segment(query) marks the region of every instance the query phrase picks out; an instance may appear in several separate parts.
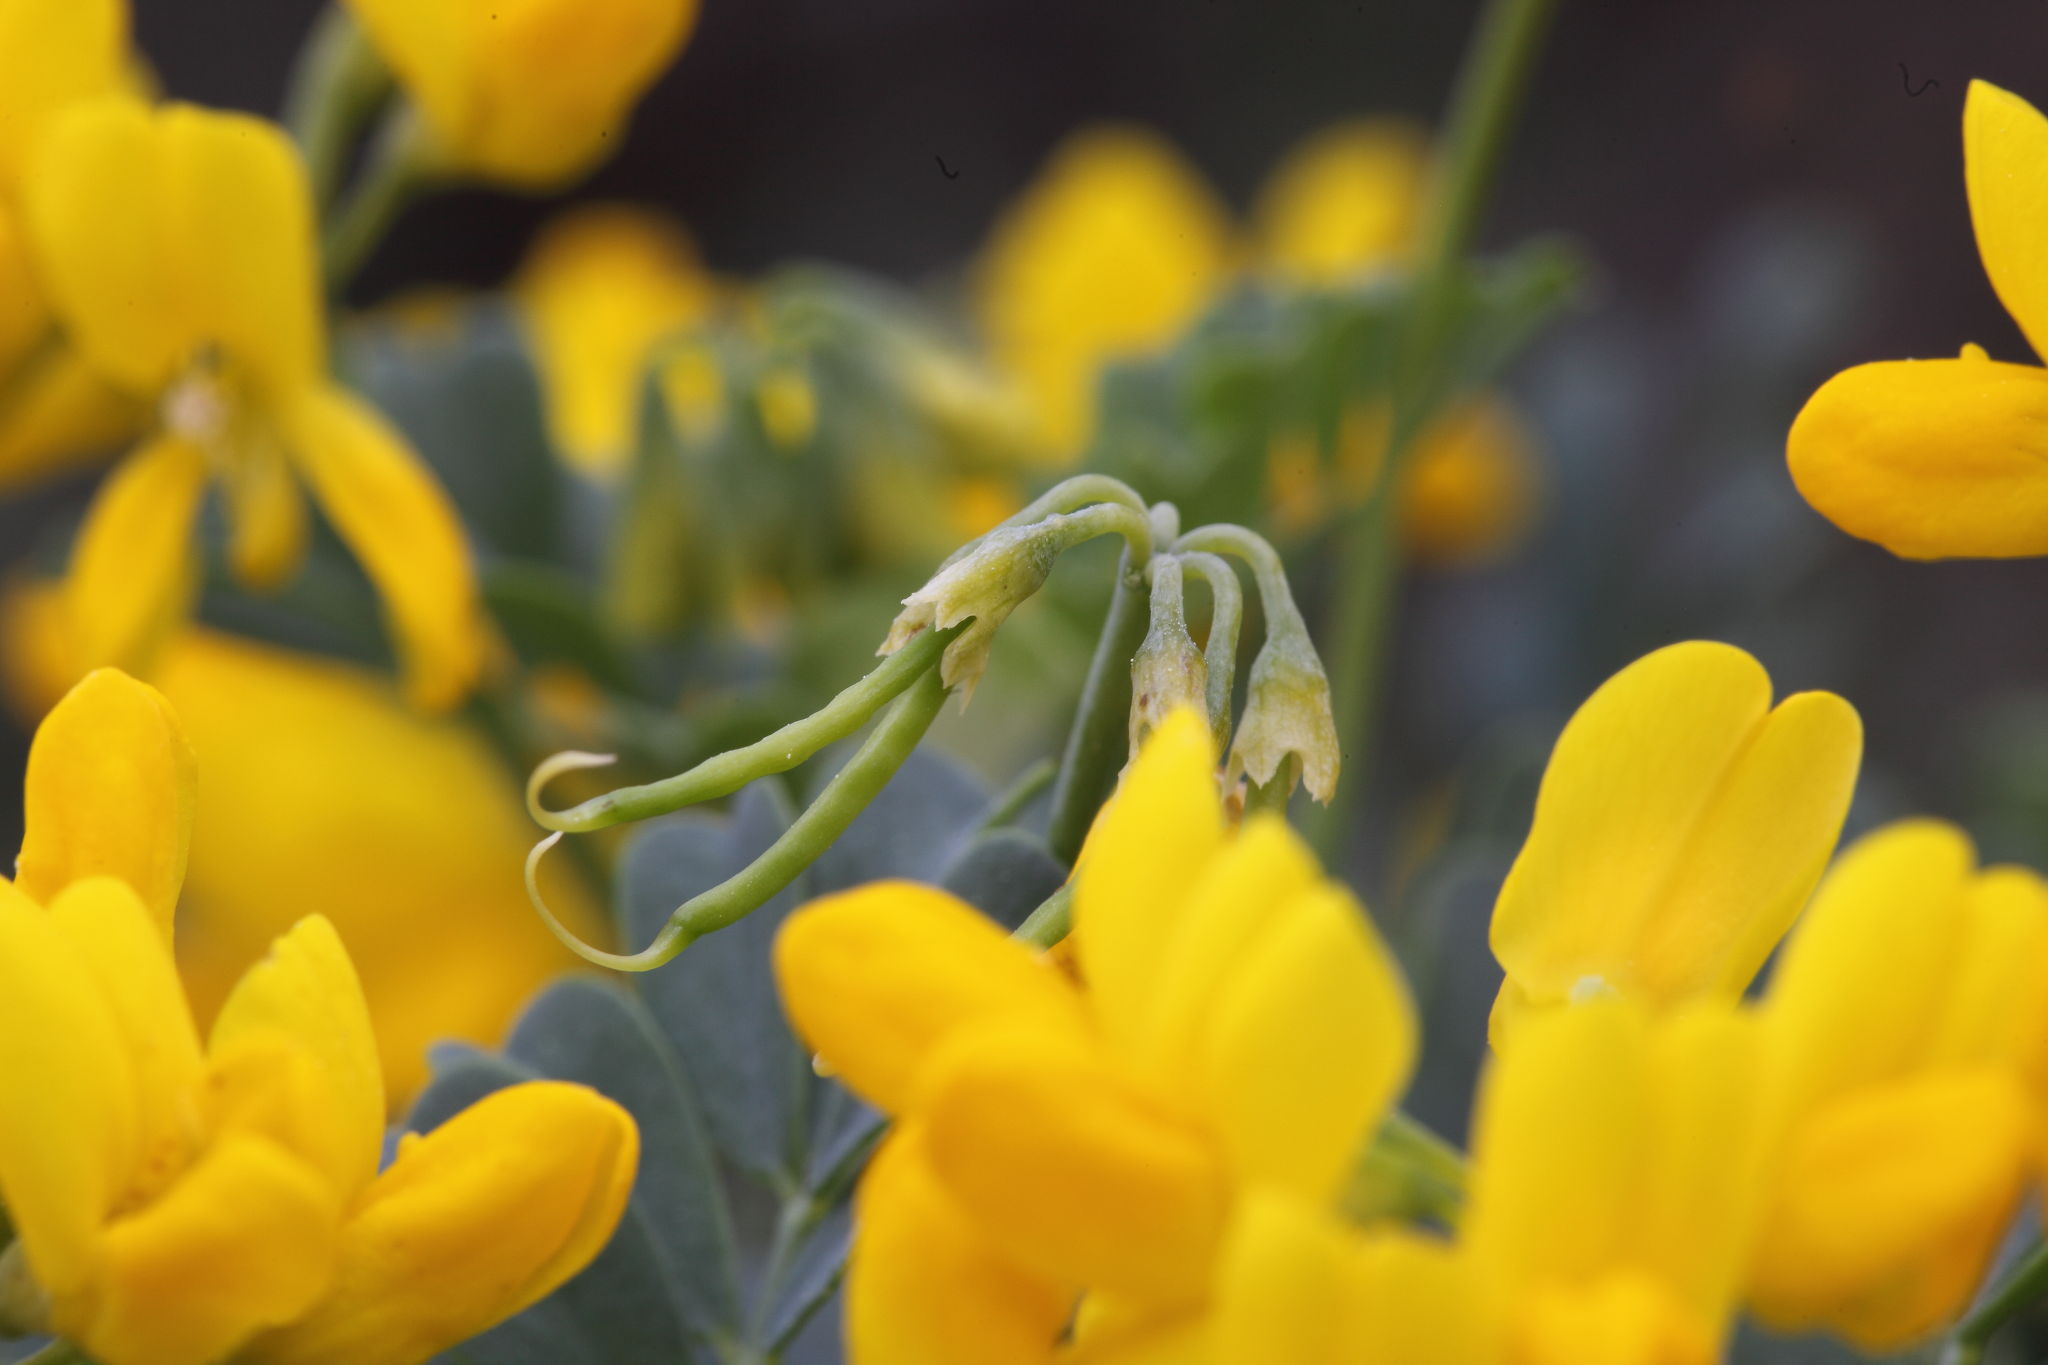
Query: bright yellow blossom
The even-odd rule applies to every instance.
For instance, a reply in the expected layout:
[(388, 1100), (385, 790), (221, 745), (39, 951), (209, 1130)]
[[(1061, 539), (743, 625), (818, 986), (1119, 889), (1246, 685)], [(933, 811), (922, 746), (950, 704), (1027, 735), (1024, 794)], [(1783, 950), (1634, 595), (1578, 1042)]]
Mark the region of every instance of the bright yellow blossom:
[(1655, 1020), (1632, 1001), (1607, 999), (1530, 1020), (1483, 1080), (1475, 1119), (1469, 1209), (1459, 1232), (1480, 1275), (1500, 1298), (1512, 1365), (1710, 1365), (1718, 1359), (1756, 1239), (1774, 1130), (1762, 1086), (1757, 1022), (1726, 1002), (1702, 1001)]
[(1340, 283), (1348, 277), (1402, 262), (1415, 236), (1429, 166), (1428, 143), (1421, 129), (1398, 119), (1370, 118), (1336, 123), (1306, 138), (1281, 161), (1262, 186), (1254, 211), (1259, 254), (1266, 267), (1290, 279), (1313, 286)]
[(1491, 945), (1507, 974), (1492, 1016), (1495, 1042), (1526, 1013), (1612, 992), (1661, 1010), (1696, 997), (1737, 998), (1803, 907), (1840, 834), (1861, 756), (1861, 726), (1853, 707), (1830, 692), (1800, 692), (1773, 706), (1770, 680), (1756, 660), (1730, 645), (1694, 641), (1659, 649), (1624, 669), (1597, 689), (1563, 730), (1544, 775), (1530, 832), (1500, 892), (1492, 920)]
[(1236, 248), (1227, 211), (1175, 150), (1159, 136), (1136, 128), (1110, 127), (1083, 132), (1062, 145), (1034, 185), (1002, 215), (984, 249), (976, 280), (982, 322), (996, 366), (1022, 386), (1040, 422), (1048, 457), (1061, 465), (1079, 457), (1093, 432), (1096, 384), (1104, 364), (1143, 357), (1167, 346), (1207, 306), (1231, 276)]
[(698, 0), (345, 0), (422, 115), (432, 139), (434, 157), (456, 171), (524, 187), (552, 188), (590, 169), (617, 147), (632, 106), (668, 65), (696, 23)]
[(607, 478), (621, 473), (630, 462), (650, 350), (660, 340), (704, 320), (715, 303), (716, 288), (680, 227), (657, 215), (621, 204), (581, 208), (554, 221), (535, 241), (513, 287), (530, 334), (546, 400), (550, 433), (557, 450), (575, 469)]
[[(451, 1037), (494, 1046), (527, 998), (574, 961), (529, 911), (519, 869), (531, 836), (515, 781), (488, 743), (467, 724), (409, 710), (387, 681), (361, 667), (190, 627), (164, 646), (155, 681), (179, 713), (207, 779), (200, 789), (177, 948), (186, 986), (202, 1023), (220, 1007), (244, 966), (299, 916), (318, 913), (334, 924), (358, 967), (377, 1028), (383, 1073), (394, 1105), (403, 1106), (425, 1080), (427, 1048)], [(8, 600), (0, 645), (17, 714), (31, 720), (44, 712), (74, 676), (55, 648), (58, 603), (49, 592), (21, 591)], [(594, 942), (604, 938), (603, 920), (587, 888), (566, 862), (541, 869), (548, 903)]]
[(298, 156), (280, 130), (256, 118), (173, 105), (157, 110), (114, 96), (72, 107), (42, 140), (25, 191), (27, 222), (56, 313), (90, 363), (136, 396), (161, 403), (160, 427), (103, 485), (74, 546), (67, 591), (81, 662), (142, 665), (179, 613), (190, 586), (189, 532), (207, 484), (220, 484), (232, 522), (231, 562), (240, 579), (257, 587), (279, 583), (294, 573), (304, 547), (303, 479), (384, 598), (416, 702), (446, 707), (467, 693), (480, 667), (484, 645), (468, 550), (454, 509), (402, 439), (379, 415), (328, 379), (308, 187)]
[(1971, 1300), (2026, 1188), (2039, 1173), (2041, 1122), (2048, 1090), (2048, 882), (2018, 867), (1977, 868), (1969, 840), (1948, 824), (1922, 820), (1892, 824), (1855, 844), (1824, 880), (1772, 979), (1761, 1011), (1786, 1110), (1786, 1150), (1751, 1287), (1755, 1310), (1765, 1322), (1785, 1329), (1829, 1328), (1873, 1354), (1890, 1354), (1945, 1326)]
[(0, 489), (37, 478), (129, 438), (141, 427), (142, 409), (92, 373), (58, 333), (35, 268), (19, 208), (20, 183), (39, 141), (65, 110), (79, 102), (121, 92), (129, 86), (128, 14), (123, 0), (0, 0), (0, 396)]
[[(1788, 437), (1788, 462), (1794, 482), (1807, 501), (1841, 529), (1911, 559), (2048, 555), (2048, 472), (2039, 455), (2048, 433), (2048, 371), (2037, 364), (1994, 362), (1972, 344), (1956, 359), (1889, 361), (1859, 365), (1833, 377), (1807, 401)], [(1977, 80), (1970, 87), (1963, 118), (1966, 184), (1979, 253), (1997, 294), (2039, 356), (2048, 357), (2048, 226), (2048, 121), (2023, 99)]]
[(0, 1188), (18, 1239), (15, 1250), (46, 1325), (106, 1365), (207, 1365), (247, 1347), (250, 1359), (320, 1365), (369, 1360), (411, 1365), (533, 1303), (590, 1261), (622, 1214), (637, 1164), (637, 1129), (624, 1110), (581, 1086), (536, 1082), (489, 1097), (429, 1136), (409, 1138), (388, 1171), (377, 1173), (386, 1108), (369, 1015), (346, 952), (324, 917), (300, 919), (239, 981), (203, 1043), (176, 977), (168, 934), (191, 802), (191, 766), (169, 706), (147, 686), (109, 669), (83, 679), (39, 730), (32, 749), (21, 879), (0, 885)]
[(1321, 876), (1310, 853), (1277, 817), (1255, 818), (1233, 837), (1225, 831), (1207, 720), (1185, 708), (1156, 729), (1099, 819), (1077, 871), (1073, 937), (1084, 988), (946, 893), (905, 883), (881, 883), (818, 902), (794, 915), (776, 943), (777, 976), (797, 1031), (851, 1088), (898, 1119), (862, 1190), (848, 1288), (848, 1335), (854, 1361), (912, 1365), (1049, 1360), (1075, 1295), (1087, 1290), (1126, 1318), (1166, 1318), (1204, 1303), (1235, 1207), (1253, 1187), (1327, 1204), (1405, 1079), (1414, 1047), (1414, 1019), (1396, 968), (1351, 896)]

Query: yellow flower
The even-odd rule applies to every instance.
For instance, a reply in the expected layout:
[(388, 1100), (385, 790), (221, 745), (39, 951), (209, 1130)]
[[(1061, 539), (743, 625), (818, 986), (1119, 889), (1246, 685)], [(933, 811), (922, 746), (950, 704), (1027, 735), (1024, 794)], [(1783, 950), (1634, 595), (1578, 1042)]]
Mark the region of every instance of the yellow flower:
[[(1512, 549), (1529, 532), (1541, 501), (1543, 474), (1530, 435), (1511, 406), (1497, 395), (1475, 394), (1449, 404), (1417, 435), (1406, 461), (1397, 513), (1406, 552), (1416, 563), (1441, 568), (1477, 567), (1495, 560)], [(1335, 456), (1327, 473), (1312, 436), (1301, 430), (1285, 430), (1273, 439), (1267, 454), (1267, 495), (1271, 518), (1282, 534), (1305, 535), (1325, 525), (1334, 513), (1360, 506), (1375, 492), (1384, 465), (1390, 422), (1383, 404), (1354, 404), (1345, 411), (1337, 432)]]
[(558, 452), (577, 470), (608, 478), (622, 472), (631, 460), (649, 354), (655, 343), (706, 319), (714, 304), (716, 289), (680, 227), (658, 215), (619, 204), (580, 208), (555, 220), (535, 241), (513, 287), (527, 323), (546, 400), (551, 437)]
[[(515, 777), (480, 734), (454, 719), (424, 717), (406, 707), (387, 682), (366, 669), (200, 629), (186, 629), (164, 647), (156, 681), (182, 718), (203, 770), (178, 949), (186, 985), (202, 1023), (220, 1007), (243, 967), (301, 915), (319, 913), (335, 925), (360, 970), (381, 1045), (382, 1067), (394, 1106), (405, 1104), (426, 1078), (426, 1049), (451, 1037), (493, 1046), (532, 992), (574, 962), (530, 912), (519, 870), (531, 837)], [(59, 608), (52, 593), (18, 590), (6, 604), (0, 649), (19, 716), (38, 717), (71, 680), (52, 625)], [(594, 942), (605, 937), (601, 915), (586, 885), (563, 863), (542, 871), (547, 902)]]
[[(2048, 553), (2048, 484), (2039, 453), (2048, 434), (2048, 371), (2036, 364), (1993, 362), (1974, 344), (1957, 359), (1876, 362), (1836, 374), (1809, 399), (1788, 435), (1788, 463), (1794, 482), (1809, 503), (1842, 530), (1909, 558), (2034, 556)], [(1966, 184), (1979, 253), (1997, 294), (2039, 355), (2048, 356), (2048, 256), (2044, 256), (2043, 202), (2048, 200), (2048, 121), (2019, 97), (1978, 80), (1970, 86), (1964, 117)]]
[(296, 570), (307, 529), (299, 481), (306, 482), (383, 597), (417, 703), (446, 706), (466, 695), (480, 667), (484, 644), (468, 551), (453, 507), (385, 419), (327, 379), (309, 195), (303, 168), (283, 132), (258, 119), (173, 105), (157, 111), (115, 96), (75, 106), (43, 137), (25, 188), (26, 220), (56, 313), (91, 364), (139, 398), (161, 402), (160, 428), (104, 483), (74, 546), (67, 590), (81, 662), (141, 665), (179, 613), (190, 586), (189, 531), (208, 481), (220, 483), (232, 523), (231, 560), (238, 577), (256, 587), (279, 583)]
[(1492, 1015), (1495, 1041), (1530, 1012), (1613, 992), (1661, 1010), (1697, 997), (1737, 998), (1799, 913), (1839, 837), (1861, 758), (1861, 722), (1848, 703), (1828, 692), (1799, 693), (1773, 706), (1770, 680), (1755, 659), (1730, 645), (1694, 641), (1659, 649), (1622, 670), (1593, 693), (1561, 734), (1540, 786), (1532, 828), (1495, 903), (1491, 944), (1507, 975)]
[(1234, 1205), (1253, 1187), (1327, 1204), (1407, 1076), (1415, 1039), (1412, 1013), (1396, 967), (1350, 895), (1321, 876), (1310, 853), (1277, 817), (1258, 818), (1226, 835), (1206, 719), (1185, 708), (1158, 728), (1098, 821), (1077, 871), (1074, 940), (1085, 988), (946, 893), (910, 884), (882, 883), (817, 902), (791, 918), (776, 944), (776, 967), (790, 1018), (827, 1067), (899, 1122), (862, 1187), (848, 1287), (848, 1337), (854, 1360), (909, 1365), (1048, 1360), (1076, 1293), (1086, 1291), (1127, 1314), (1156, 1319), (1197, 1309), (1207, 1296)]
[(1757, 1235), (1773, 1134), (1769, 1106), (1761, 1091), (1758, 1022), (1725, 1002), (1701, 1002), (1655, 1020), (1633, 1002), (1608, 999), (1530, 1020), (1512, 1047), (1493, 1061), (1482, 1084), (1475, 1118), (1469, 1210), (1459, 1233), (1480, 1275), (1499, 1296), (1513, 1365), (1709, 1365), (1717, 1360)]
[(2048, 1096), (2048, 883), (2020, 868), (1977, 869), (1970, 842), (1951, 825), (1908, 820), (1858, 841), (1826, 877), (1772, 979), (1761, 1013), (1786, 1105), (1787, 1146), (1751, 1288), (1754, 1307), (1764, 1321), (1785, 1329), (1831, 1328), (1871, 1354), (1892, 1354), (1946, 1325), (1969, 1302), (2026, 1189), (2038, 1174), (2043, 1103)]
[(94, 375), (56, 333), (48, 302), (36, 275), (18, 201), (22, 177), (40, 140), (63, 112), (75, 104), (129, 88), (128, 14), (123, 0), (0, 0), (0, 395), (0, 490), (74, 464), (133, 435), (141, 426), (142, 410)]
[(437, 155), (455, 170), (532, 189), (554, 187), (590, 169), (618, 145), (629, 110), (679, 51), (697, 20), (695, 0), (401, 0), (346, 0), (426, 121)]
[(1229, 214), (1173, 148), (1153, 133), (1115, 126), (1085, 132), (1061, 146), (1034, 186), (1004, 212), (984, 249), (976, 280), (980, 316), (997, 366), (1023, 388), (1041, 425), (1048, 457), (1061, 465), (1079, 457), (1092, 434), (1098, 372), (1108, 363), (1142, 357), (1165, 347), (1203, 310), (1231, 276), (1235, 248)]
[(1254, 211), (1259, 253), (1266, 268), (1307, 285), (1326, 285), (1404, 261), (1415, 234), (1429, 165), (1428, 143), (1420, 129), (1400, 119), (1374, 118), (1336, 123), (1308, 137), (1286, 156), (1262, 186)]
[(47, 1327), (108, 1365), (208, 1365), (252, 1343), (251, 1360), (414, 1363), (534, 1302), (592, 1259), (621, 1215), (637, 1164), (637, 1129), (623, 1109), (581, 1087), (544, 1082), (500, 1092), (428, 1136), (410, 1139), (380, 1176), (385, 1103), (369, 1015), (351, 964), (331, 925), (318, 915), (298, 921), (237, 984), (203, 1044), (172, 964), (169, 915), (190, 820), (191, 766), (169, 706), (151, 689), (109, 669), (83, 679), (38, 731), (31, 753), (21, 880), (0, 885), (0, 1187)]

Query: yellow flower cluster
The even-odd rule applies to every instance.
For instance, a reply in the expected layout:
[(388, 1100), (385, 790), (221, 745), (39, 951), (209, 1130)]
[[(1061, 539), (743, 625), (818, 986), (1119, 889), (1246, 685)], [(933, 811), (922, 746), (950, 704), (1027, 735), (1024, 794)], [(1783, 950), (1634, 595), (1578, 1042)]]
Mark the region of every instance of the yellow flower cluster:
[[(1910, 820), (1867, 835), (1825, 875), (1861, 761), (1860, 721), (1839, 696), (1806, 692), (1776, 703), (1758, 663), (1732, 646), (1693, 642), (1651, 653), (1597, 690), (1559, 738), (1528, 839), (1498, 899), (1492, 941), (1506, 972), (1477, 1106), (1466, 1209), (1448, 1235), (1386, 1220), (1354, 1226), (1337, 1209), (1409, 1073), (1416, 1025), (1399, 973), (1362, 912), (1276, 819), (1225, 828), (1207, 727), (1189, 710), (1161, 725), (1100, 817), (1076, 872), (1071, 964), (1037, 955), (940, 891), (880, 884), (815, 903), (790, 920), (777, 943), (777, 971), (792, 1019), (826, 1066), (896, 1121), (860, 1192), (846, 1325), (854, 1361), (1199, 1365), (1252, 1359), (1462, 1365), (1707, 1365), (1742, 1308), (1783, 1330), (1827, 1329), (1874, 1353), (1913, 1345), (1956, 1318), (2040, 1167), (2048, 1073), (2048, 882), (2019, 868), (1978, 869), (1966, 838), (1938, 821)], [(1782, 938), (1782, 963), (1758, 999), (1744, 993)]]
[(334, 928), (319, 914), (301, 919), (240, 977), (202, 1040), (173, 965), (170, 938), (193, 815), (194, 767), (185, 738), (162, 695), (115, 670), (99, 670), (80, 681), (38, 729), (27, 767), (24, 840), (15, 882), (0, 882), (0, 1188), (17, 1240), (0, 1267), (15, 1328), (45, 1328), (71, 1340), (104, 1365), (204, 1365), (228, 1357), (277, 1365), (420, 1361), (541, 1299), (597, 1255), (621, 1217), (638, 1162), (638, 1129), (622, 1108), (584, 1087), (540, 1081), (496, 1092), (427, 1135), (408, 1135), (380, 1173), (386, 1102), (368, 1004)]

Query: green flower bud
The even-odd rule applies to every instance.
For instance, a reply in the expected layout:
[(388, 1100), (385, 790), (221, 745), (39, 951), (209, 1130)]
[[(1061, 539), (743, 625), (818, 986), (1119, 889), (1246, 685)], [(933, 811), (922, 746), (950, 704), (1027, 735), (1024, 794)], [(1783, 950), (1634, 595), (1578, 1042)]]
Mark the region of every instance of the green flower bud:
[(1182, 565), (1176, 557), (1163, 555), (1151, 560), (1150, 622), (1147, 633), (1131, 662), (1132, 702), (1129, 718), (1131, 754), (1135, 757), (1147, 736), (1173, 711), (1186, 705), (1207, 713), (1208, 666), (1186, 625)]
[(1267, 786), (1281, 775), (1290, 758), (1297, 761), (1289, 767), (1316, 800), (1327, 803), (1335, 791), (1340, 764), (1340, 753), (1328, 678), (1297, 611), (1277, 612), (1268, 596), (1268, 635), (1251, 668), (1245, 708), (1231, 749), (1230, 776), (1245, 775), (1254, 785)]

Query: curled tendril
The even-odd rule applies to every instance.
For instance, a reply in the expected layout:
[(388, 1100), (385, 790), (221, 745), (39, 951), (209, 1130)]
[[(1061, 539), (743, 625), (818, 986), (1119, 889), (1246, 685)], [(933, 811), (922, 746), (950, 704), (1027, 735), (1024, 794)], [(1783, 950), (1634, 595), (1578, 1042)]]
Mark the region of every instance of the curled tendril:
[(667, 923), (649, 946), (637, 953), (621, 954), (600, 949), (582, 939), (559, 918), (548, 905), (539, 887), (538, 870), (544, 856), (563, 839), (565, 831), (557, 830), (539, 841), (527, 855), (524, 867), (525, 884), (531, 904), (550, 931), (573, 953), (592, 964), (618, 971), (639, 972), (663, 965), (688, 945), (691, 935), (682, 925), (673, 920)]
[(555, 778), (569, 773), (609, 766), (617, 763), (617, 755), (569, 750), (554, 754), (537, 765), (527, 781), (525, 795), (527, 810), (536, 823), (559, 834), (574, 831), (575, 825), (568, 819), (570, 812), (550, 810), (541, 803), (541, 790)]

